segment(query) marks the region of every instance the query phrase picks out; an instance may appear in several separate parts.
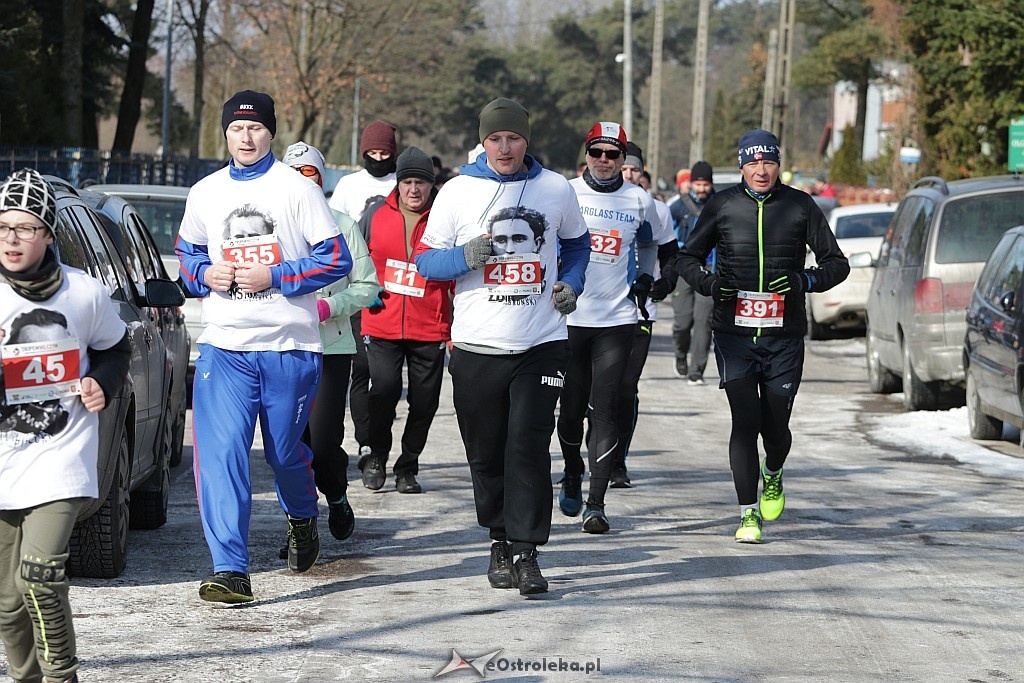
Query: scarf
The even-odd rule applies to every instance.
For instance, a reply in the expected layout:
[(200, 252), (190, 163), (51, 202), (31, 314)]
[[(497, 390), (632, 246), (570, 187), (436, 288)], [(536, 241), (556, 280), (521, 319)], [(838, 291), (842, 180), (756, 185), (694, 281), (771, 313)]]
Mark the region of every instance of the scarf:
[(583, 178), (584, 182), (592, 189), (598, 192), (607, 193), (616, 191), (623, 185), (624, 181), (622, 174), (615, 174), (612, 178), (603, 181), (598, 179), (593, 176), (589, 168), (584, 171)]
[(45, 301), (55, 294), (63, 282), (63, 271), (52, 249), (47, 249), (42, 260), (36, 269), (30, 272), (12, 272), (0, 265), (0, 274), (18, 295), (31, 301)]

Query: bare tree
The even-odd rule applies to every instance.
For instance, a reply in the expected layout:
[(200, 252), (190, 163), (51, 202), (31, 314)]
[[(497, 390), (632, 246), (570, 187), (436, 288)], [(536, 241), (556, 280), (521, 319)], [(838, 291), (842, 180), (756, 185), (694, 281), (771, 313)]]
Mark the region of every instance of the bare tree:
[(119, 107), (116, 130), (112, 147), (114, 151), (131, 152), (135, 131), (141, 115), (141, 105), (144, 83), (147, 73), (146, 63), (148, 55), (154, 5), (154, 0), (137, 0), (132, 27), (127, 66)]
[(189, 156), (196, 159), (199, 155), (203, 121), (207, 42), (207, 22), (212, 0), (178, 0), (179, 14), (192, 39), (194, 63), (193, 67), (194, 81), (192, 115), (196, 125), (189, 147)]

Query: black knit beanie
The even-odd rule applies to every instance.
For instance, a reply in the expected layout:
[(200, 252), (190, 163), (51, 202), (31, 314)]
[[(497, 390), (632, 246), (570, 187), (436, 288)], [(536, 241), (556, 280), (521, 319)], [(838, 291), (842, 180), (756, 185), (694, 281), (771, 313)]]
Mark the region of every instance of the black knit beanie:
[(272, 137), (276, 136), (276, 118), (274, 100), (267, 94), (250, 90), (244, 90), (233, 95), (224, 105), (222, 115), (222, 128), (225, 133), (231, 123), (238, 120), (256, 121), (264, 125), (270, 132)]
[(398, 181), (412, 177), (420, 178), (432, 184), (436, 181), (432, 158), (417, 147), (409, 146), (398, 156), (396, 167), (396, 177)]

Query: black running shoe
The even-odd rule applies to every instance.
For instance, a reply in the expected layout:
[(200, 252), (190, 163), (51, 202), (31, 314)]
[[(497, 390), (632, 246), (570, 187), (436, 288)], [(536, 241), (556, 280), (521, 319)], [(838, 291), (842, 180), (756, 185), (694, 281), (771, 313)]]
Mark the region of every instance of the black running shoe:
[(422, 493), (422, 487), (417, 481), (415, 475), (411, 473), (404, 473), (396, 477), (396, 489), (399, 493), (414, 494)]
[(610, 488), (631, 488), (632, 486), (625, 464), (617, 464), (612, 469), (610, 477)]
[(588, 501), (584, 514), (584, 520), (582, 528), (583, 532), (594, 534), (601, 534), (609, 531), (610, 525), (604, 511), (605, 507), (603, 504), (597, 504)]
[(511, 549), (508, 543), (504, 541), (495, 541), (491, 547), (490, 562), (487, 574), (488, 580), (492, 588), (507, 589), (515, 587), (511, 568), (512, 562)]
[(355, 524), (354, 513), (345, 495), (337, 503), (329, 503), (329, 529), (333, 537), (339, 540), (345, 540), (351, 536), (354, 530)]
[(371, 490), (378, 490), (382, 488), (385, 482), (386, 474), (383, 461), (380, 457), (371, 455), (366, 460), (362, 469), (362, 481), (364, 486)]
[(231, 604), (248, 603), (254, 600), (251, 588), (250, 578), (247, 574), (233, 571), (218, 572), (202, 581), (199, 588), (199, 597), (205, 601)]
[(288, 565), (291, 570), (297, 572), (305, 572), (313, 566), (319, 557), (320, 553), (320, 545), (316, 518), (301, 519), (288, 517), (289, 528), (288, 535)]
[(520, 555), (519, 559), (513, 564), (511, 573), (515, 586), (519, 588), (521, 595), (527, 595), (548, 592), (548, 582), (542, 575), (537, 560), (538, 551), (534, 549)]

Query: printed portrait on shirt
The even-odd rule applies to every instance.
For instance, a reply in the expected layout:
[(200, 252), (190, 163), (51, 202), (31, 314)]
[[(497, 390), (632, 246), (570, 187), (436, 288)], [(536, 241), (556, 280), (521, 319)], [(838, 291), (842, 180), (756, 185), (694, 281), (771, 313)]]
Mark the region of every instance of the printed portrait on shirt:
[[(0, 401), (4, 401), (0, 413), (0, 432), (17, 432), (36, 435), (45, 434), (54, 435), (60, 432), (67, 426), (68, 414), (57, 399), (46, 401), (8, 406), (5, 399), (3, 379), (0, 375)], [(65, 316), (59, 312), (41, 308), (37, 308), (23, 313), (13, 320), (9, 333), (3, 337), (5, 345), (50, 341), (66, 338), (70, 336)]]
[[(540, 211), (521, 206), (510, 206), (499, 210), (490, 216), (487, 223), (487, 231), (491, 236), (493, 253), (497, 256), (530, 253), (539, 254), (545, 242), (545, 233), (549, 225), (546, 218)], [(494, 295), (492, 300), (515, 305), (535, 295), (521, 294), (504, 296)], [(542, 291), (546, 291), (546, 268), (541, 267)]]
[(258, 208), (251, 204), (246, 204), (231, 212), (225, 220), (224, 240), (274, 234), (275, 224), (270, 216), (261, 212)]

